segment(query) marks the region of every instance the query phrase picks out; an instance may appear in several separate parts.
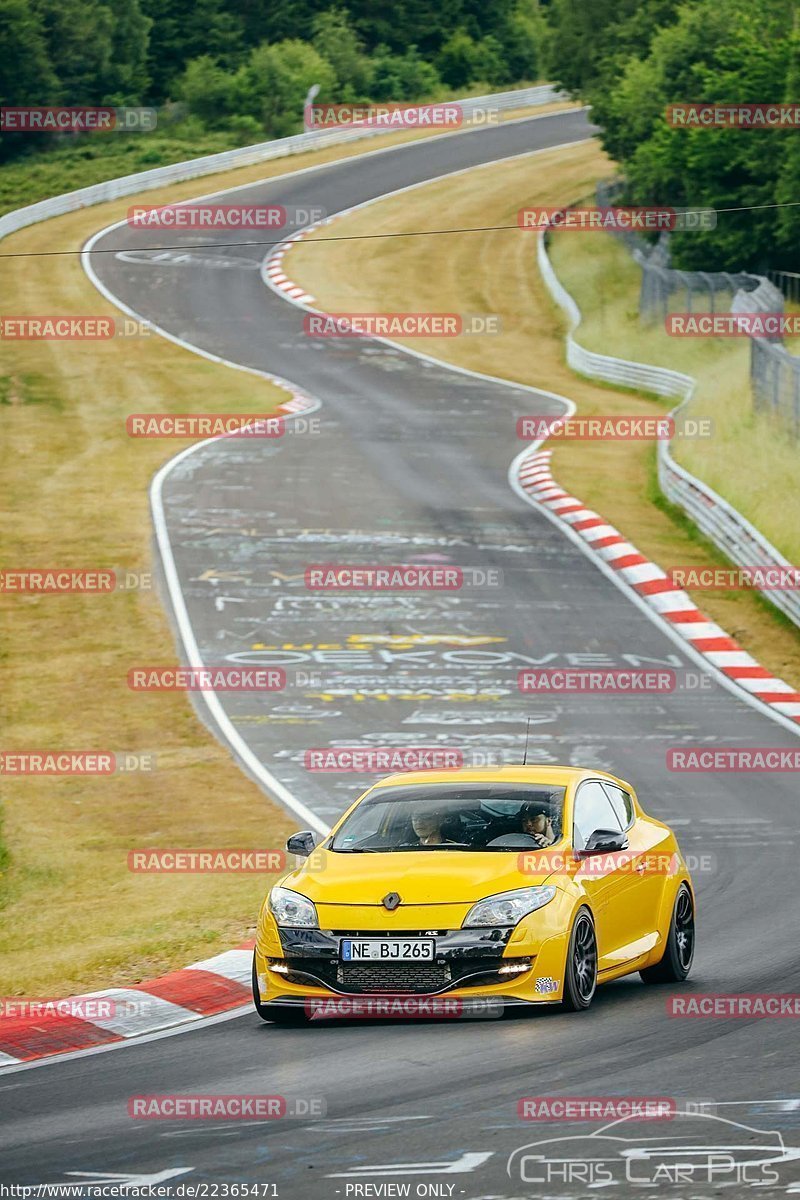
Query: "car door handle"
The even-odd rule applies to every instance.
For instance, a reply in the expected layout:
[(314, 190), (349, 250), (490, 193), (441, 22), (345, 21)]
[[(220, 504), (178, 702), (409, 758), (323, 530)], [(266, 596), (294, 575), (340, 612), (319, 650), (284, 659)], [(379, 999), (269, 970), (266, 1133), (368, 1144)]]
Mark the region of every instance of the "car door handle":
[(646, 872), (647, 868), (646, 862), (638, 862), (635, 867), (636, 872), (641, 875)]

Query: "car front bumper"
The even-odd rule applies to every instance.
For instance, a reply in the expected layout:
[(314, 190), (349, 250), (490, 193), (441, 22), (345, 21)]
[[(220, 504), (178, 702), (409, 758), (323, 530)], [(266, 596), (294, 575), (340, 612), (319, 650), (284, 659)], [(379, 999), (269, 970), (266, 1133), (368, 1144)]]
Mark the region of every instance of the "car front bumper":
[[(279, 929), (273, 924), (272, 936), (256, 941), (256, 971), (262, 1004), (305, 1004), (319, 1014), (320, 1002), (337, 999), (351, 1002), (340, 1006), (346, 1016), (350, 1006), (354, 1015), (394, 1015), (380, 1009), (379, 1000), (413, 998), (423, 1016), (435, 1000), (441, 1011), (429, 1015), (493, 1015), (504, 1004), (548, 1004), (561, 1000), (568, 935), (560, 932), (531, 943), (511, 928), (439, 930), (357, 930)], [(341, 938), (358, 936), (435, 937), (436, 960), (426, 963), (344, 963), (340, 957)]]

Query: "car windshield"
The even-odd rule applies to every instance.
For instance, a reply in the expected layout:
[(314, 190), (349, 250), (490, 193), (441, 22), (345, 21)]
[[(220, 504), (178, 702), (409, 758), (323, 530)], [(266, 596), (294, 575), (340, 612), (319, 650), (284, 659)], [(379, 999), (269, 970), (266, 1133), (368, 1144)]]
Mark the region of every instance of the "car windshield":
[(533, 783), (487, 784), (481, 783), (443, 784), (378, 788), (367, 795), (340, 827), (329, 846), (330, 850), (350, 853), (451, 850), (470, 851), (516, 851), (553, 844), (561, 838), (564, 787)]

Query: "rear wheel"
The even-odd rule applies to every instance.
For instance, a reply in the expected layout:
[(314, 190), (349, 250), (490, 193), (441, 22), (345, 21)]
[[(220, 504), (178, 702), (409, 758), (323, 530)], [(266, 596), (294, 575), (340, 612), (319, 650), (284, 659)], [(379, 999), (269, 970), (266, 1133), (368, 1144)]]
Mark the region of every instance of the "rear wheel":
[(260, 995), (257, 975), (256, 960), (254, 951), (252, 971), (252, 982), (253, 1000), (256, 1011), (262, 1020), (286, 1026), (302, 1026), (308, 1024), (309, 1018), (303, 1005), (297, 1005), (263, 1004), (260, 999)]
[(567, 956), (562, 1007), (569, 1011), (579, 1011), (587, 1009), (591, 1003), (597, 986), (597, 945), (594, 925), (589, 909), (581, 909), (576, 917), (570, 938)]
[(690, 971), (694, 955), (695, 941), (695, 921), (694, 904), (690, 888), (684, 883), (680, 886), (676, 898), (663, 957), (658, 963), (641, 971), (640, 975), (645, 983), (679, 982), (686, 979)]

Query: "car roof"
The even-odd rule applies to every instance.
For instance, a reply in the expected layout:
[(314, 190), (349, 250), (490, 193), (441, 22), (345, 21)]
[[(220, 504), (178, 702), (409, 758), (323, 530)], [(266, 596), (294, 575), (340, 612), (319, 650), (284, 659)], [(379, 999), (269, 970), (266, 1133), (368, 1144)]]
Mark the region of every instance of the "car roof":
[(628, 789), (629, 785), (623, 780), (602, 770), (564, 765), (532, 766), (512, 765), (512, 766), (419, 771), (396, 773), (377, 782), (373, 788), (403, 787), (445, 783), (455, 784), (462, 783), (526, 783), (532, 785), (568, 786), (589, 778), (599, 778), (608, 780)]

